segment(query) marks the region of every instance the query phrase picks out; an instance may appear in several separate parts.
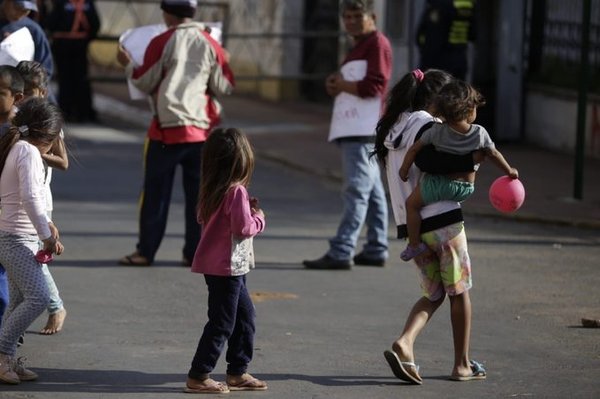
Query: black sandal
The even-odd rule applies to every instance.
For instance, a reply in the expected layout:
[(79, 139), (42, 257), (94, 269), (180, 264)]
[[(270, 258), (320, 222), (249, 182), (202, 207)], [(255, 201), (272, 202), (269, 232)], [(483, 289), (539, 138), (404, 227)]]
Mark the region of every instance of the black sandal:
[(120, 265), (127, 266), (150, 266), (151, 264), (152, 263), (148, 261), (148, 259), (140, 255), (137, 252), (130, 255), (125, 256), (118, 261), (119, 266)]

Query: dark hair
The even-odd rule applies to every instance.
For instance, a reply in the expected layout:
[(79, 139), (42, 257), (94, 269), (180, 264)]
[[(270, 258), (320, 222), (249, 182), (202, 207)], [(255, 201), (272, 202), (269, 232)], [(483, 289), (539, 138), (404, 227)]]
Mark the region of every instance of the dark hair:
[(403, 112), (410, 112), (427, 109), (430, 105), (434, 104), (440, 89), (453, 80), (453, 76), (443, 70), (429, 69), (424, 74), (420, 81), (412, 72), (407, 73), (399, 82), (394, 85), (387, 97), (385, 111), (378, 123), (376, 129), (376, 133), (375, 148), (373, 153), (380, 161), (384, 161), (387, 156), (388, 151), (384, 144), (385, 139), (389, 132), (398, 121)]
[(24, 89), (24, 83), (23, 79), (18, 71), (14, 66), (6, 65), (0, 65), (0, 81), (4, 82), (8, 87), (13, 95), (17, 93), (23, 93)]
[(34, 145), (47, 145), (52, 143), (60, 134), (63, 123), (63, 119), (59, 108), (55, 105), (42, 98), (32, 98), (27, 100), (20, 105), (19, 110), (13, 119), (12, 124), (5, 135), (0, 138), (0, 171), (3, 170), (9, 153), (16, 142), (22, 138)]
[(485, 104), (485, 99), (473, 86), (461, 80), (457, 80), (444, 86), (440, 91), (436, 100), (436, 108), (440, 116), (444, 118), (446, 122), (457, 122), (467, 119), (474, 109)]
[(180, 4), (171, 5), (173, 4), (167, 4), (166, 2), (162, 1), (160, 6), (163, 11), (176, 17), (181, 19), (186, 18), (194, 18), (196, 11), (196, 7)]
[(374, 13), (374, 0), (342, 0), (340, 6), (341, 13), (347, 10), (362, 11), (363, 13), (367, 13), (371, 14)]
[(20, 61), (16, 68), (24, 82), (24, 94), (27, 96), (31, 95), (32, 90), (37, 89), (47, 89), (48, 85), (48, 75), (44, 67), (39, 62), (33, 61)]
[(252, 148), (246, 136), (241, 130), (234, 128), (218, 128), (211, 133), (203, 146), (201, 170), (201, 183), (198, 207), (198, 220), (206, 224), (213, 213), (217, 210), (230, 187), (235, 184), (249, 185), (254, 168), (254, 156)]

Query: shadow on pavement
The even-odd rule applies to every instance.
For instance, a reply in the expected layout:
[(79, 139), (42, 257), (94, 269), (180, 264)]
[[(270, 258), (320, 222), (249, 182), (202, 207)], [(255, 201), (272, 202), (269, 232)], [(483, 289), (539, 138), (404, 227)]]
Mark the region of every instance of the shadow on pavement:
[[(20, 392), (76, 392), (99, 393), (171, 393), (182, 392), (186, 377), (184, 374), (146, 373), (137, 371), (117, 370), (81, 370), (36, 368), (35, 371), (40, 374), (40, 378), (35, 384), (25, 383), (19, 385), (9, 390)], [(168, 387), (160, 385), (178, 383), (181, 387)], [(8, 391), (9, 386), (2, 386)]]
[[(51, 369), (35, 368), (41, 377), (35, 384), (24, 383), (13, 387), (6, 386), (7, 391), (20, 392), (74, 392), (97, 393), (119, 393), (123, 394), (138, 393), (175, 393), (182, 392), (185, 382), (186, 374), (147, 373), (138, 371), (116, 370), (85, 370)], [(412, 385), (392, 377), (382, 376), (318, 376), (299, 374), (261, 374), (260, 378), (270, 382), (279, 381), (303, 381), (322, 386), (395, 386)], [(223, 381), (226, 377), (222, 375), (213, 375), (214, 380)], [(447, 379), (447, 376), (434, 376), (427, 379)], [(163, 385), (177, 383), (178, 387), (165, 386)]]

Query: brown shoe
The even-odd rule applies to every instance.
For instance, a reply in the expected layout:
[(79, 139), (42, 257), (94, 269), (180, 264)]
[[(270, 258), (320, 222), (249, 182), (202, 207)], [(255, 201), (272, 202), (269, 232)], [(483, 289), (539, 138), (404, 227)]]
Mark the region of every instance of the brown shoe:
[(0, 354), (0, 380), (6, 383), (15, 385), (20, 383), (20, 380), (17, 374), (13, 371), (12, 366), (12, 360), (8, 355)]
[(38, 374), (24, 367), (24, 362), (27, 359), (23, 357), (19, 357), (18, 359), (14, 360), (13, 359), (12, 368), (15, 373), (20, 381), (32, 381), (38, 379)]
[(352, 262), (349, 260), (338, 260), (333, 258), (326, 254), (322, 257), (318, 259), (314, 260), (304, 260), (303, 264), (307, 269), (322, 270), (350, 270), (352, 266)]

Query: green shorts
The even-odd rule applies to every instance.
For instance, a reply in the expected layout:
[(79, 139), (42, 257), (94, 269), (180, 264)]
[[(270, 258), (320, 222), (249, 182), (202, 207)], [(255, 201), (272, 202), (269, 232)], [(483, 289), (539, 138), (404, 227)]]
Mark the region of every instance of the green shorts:
[(468, 198), (474, 191), (474, 185), (473, 183), (450, 179), (444, 175), (424, 174), (424, 175), (420, 182), (421, 197), (422, 197), (424, 204), (428, 204), (444, 200), (460, 202)]

